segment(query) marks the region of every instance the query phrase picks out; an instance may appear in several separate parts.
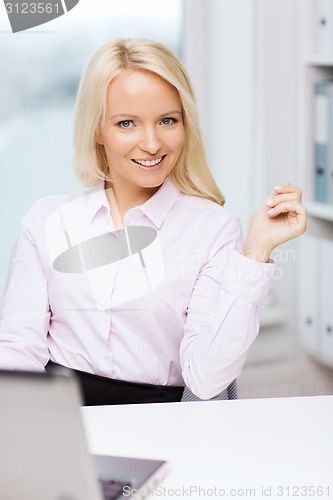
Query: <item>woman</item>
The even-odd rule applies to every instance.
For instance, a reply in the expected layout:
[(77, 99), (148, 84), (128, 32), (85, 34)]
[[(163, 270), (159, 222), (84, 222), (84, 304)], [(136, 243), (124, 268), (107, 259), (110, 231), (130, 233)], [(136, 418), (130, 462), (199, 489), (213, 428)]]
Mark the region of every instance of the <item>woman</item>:
[(238, 220), (223, 208), (224, 199), (213, 179), (206, 162), (191, 85), (179, 60), (162, 45), (144, 40), (119, 40), (102, 47), (91, 59), (82, 78), (77, 99), (75, 126), (76, 171), (80, 179), (91, 189), (82, 195), (43, 198), (36, 203), (24, 218), (5, 301), (0, 331), (0, 367), (12, 369), (43, 370), (45, 365), (59, 364), (77, 370), (81, 380), (86, 404), (107, 404), (180, 400), (184, 385), (200, 398), (209, 399), (222, 392), (240, 373), (249, 347), (258, 333), (258, 311), (267, 293), (274, 268), (269, 255), (276, 246), (303, 233), (306, 225), (306, 212), (301, 203), (301, 191), (289, 184), (276, 187), (255, 213), (244, 244)]

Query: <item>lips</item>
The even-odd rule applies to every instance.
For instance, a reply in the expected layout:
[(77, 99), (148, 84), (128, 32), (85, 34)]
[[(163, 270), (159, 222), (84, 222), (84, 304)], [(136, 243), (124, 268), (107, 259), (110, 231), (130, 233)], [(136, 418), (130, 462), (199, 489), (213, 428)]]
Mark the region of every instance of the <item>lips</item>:
[(152, 160), (146, 160), (136, 159), (132, 159), (133, 162), (139, 165), (146, 167), (153, 167), (157, 165), (164, 159), (166, 155), (163, 155), (163, 156), (156, 158)]

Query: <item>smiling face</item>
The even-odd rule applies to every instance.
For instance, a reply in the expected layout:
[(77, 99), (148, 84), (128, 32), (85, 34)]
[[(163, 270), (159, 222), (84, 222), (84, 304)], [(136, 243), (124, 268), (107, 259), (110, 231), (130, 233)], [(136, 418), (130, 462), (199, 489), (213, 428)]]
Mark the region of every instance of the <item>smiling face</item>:
[(104, 145), (109, 168), (109, 173), (115, 193), (129, 193), (133, 196), (136, 192), (143, 198), (147, 199), (154, 194), (174, 167), (183, 149), (185, 138), (181, 101), (177, 91), (172, 85), (153, 73), (135, 70), (127, 70), (112, 81), (108, 90), (106, 120), (100, 130), (99, 143)]

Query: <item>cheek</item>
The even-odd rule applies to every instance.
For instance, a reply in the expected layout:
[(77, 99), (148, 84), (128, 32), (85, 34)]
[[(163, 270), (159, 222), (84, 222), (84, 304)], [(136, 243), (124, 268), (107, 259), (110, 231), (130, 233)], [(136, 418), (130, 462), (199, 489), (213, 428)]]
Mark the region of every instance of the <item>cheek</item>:
[(178, 131), (174, 138), (174, 149), (180, 154), (183, 148), (185, 141), (185, 130), (183, 129)]
[(123, 134), (113, 133), (115, 134), (110, 134), (103, 139), (104, 145), (107, 151), (112, 154), (125, 154), (133, 147), (134, 139), (128, 134)]

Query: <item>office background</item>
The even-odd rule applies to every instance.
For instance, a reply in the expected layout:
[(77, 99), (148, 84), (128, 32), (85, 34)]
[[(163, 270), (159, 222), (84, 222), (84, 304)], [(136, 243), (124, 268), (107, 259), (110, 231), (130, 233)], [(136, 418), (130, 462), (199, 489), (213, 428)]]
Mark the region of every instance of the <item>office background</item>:
[[(79, 4), (67, 14), (47, 24), (26, 32), (11, 34), (3, 5), (0, 6), (0, 161), (2, 177), (0, 187), (0, 225), (2, 234), (0, 250), (0, 290), (3, 289), (10, 243), (19, 230), (20, 219), (35, 200), (43, 196), (82, 190), (72, 171), (72, 122), (75, 91), (86, 60), (103, 42), (119, 37), (142, 37), (154, 39), (166, 44), (182, 58), (190, 74), (196, 93), (209, 162), (215, 178), (226, 197), (228, 209), (239, 216), (246, 234), (251, 215), (261, 200), (271, 192), (273, 186), (288, 181), (302, 186), (303, 178), (298, 159), (299, 139), (297, 120), (299, 70), (299, 1), (280, 0), (145, 0), (94, 0), (93, 7), (89, 0), (80, 0)], [(239, 382), (241, 397), (260, 397), (333, 393), (333, 370), (315, 361), (307, 355), (300, 340), (298, 314), (298, 268), (300, 241), (293, 241), (280, 248), (276, 254), (280, 269), (262, 313), (262, 327)]]

